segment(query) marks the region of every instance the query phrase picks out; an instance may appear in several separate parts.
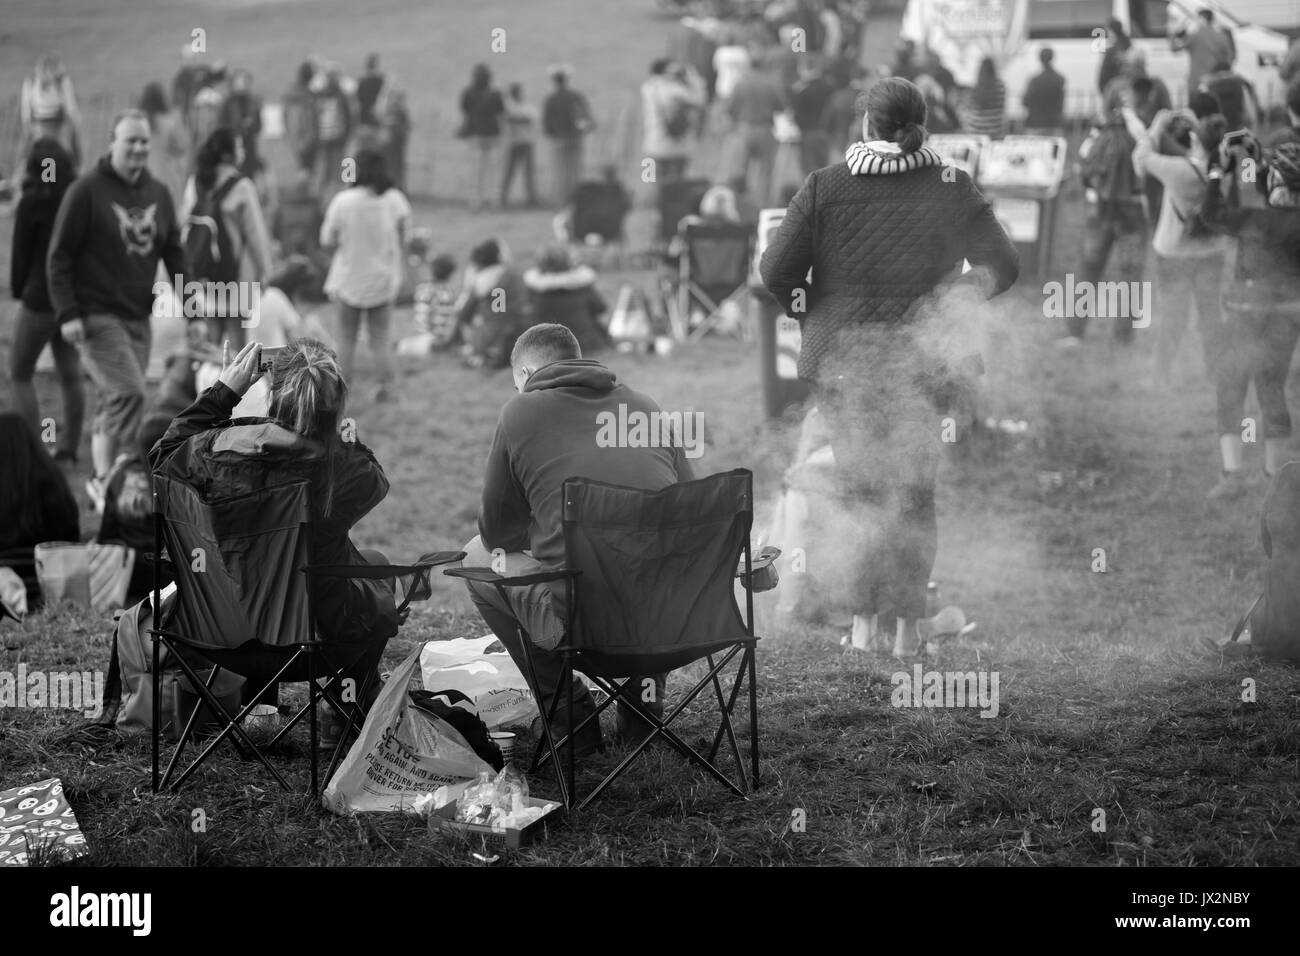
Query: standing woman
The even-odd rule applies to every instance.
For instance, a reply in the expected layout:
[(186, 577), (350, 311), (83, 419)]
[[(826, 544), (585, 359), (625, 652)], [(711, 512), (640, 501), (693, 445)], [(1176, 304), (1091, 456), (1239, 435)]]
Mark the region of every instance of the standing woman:
[(493, 85), (491, 70), (481, 63), (474, 67), (470, 84), (462, 93), (460, 104), (462, 119), (459, 135), (469, 141), (473, 149), (472, 161), (476, 167), (476, 181), (473, 202), (473, 211), (481, 211), (488, 206), (488, 189), (497, 181), (492, 157), (496, 154), (502, 135), (506, 107), (501, 92)]
[(991, 58), (985, 57), (981, 62), (976, 82), (969, 95), (964, 118), (964, 131), (973, 135), (985, 135), (995, 139), (1003, 137), (1007, 132), (1006, 87), (997, 73), (996, 66)]
[(353, 380), (356, 344), (363, 317), (367, 324), (369, 343), (378, 368), (378, 381), (371, 399), (386, 402), (394, 375), (389, 343), (390, 307), (399, 290), (403, 276), (405, 243), (412, 211), (406, 196), (392, 186), (382, 154), (372, 150), (361, 150), (356, 157), (356, 182), (336, 195), (329, 204), (321, 230), (321, 246), (333, 256), (324, 289), (337, 303), (339, 354), (344, 379)]
[(72, 82), (62, 61), (52, 56), (45, 56), (38, 61), (32, 74), (23, 80), (20, 96), (20, 112), (21, 134), (19, 152), (19, 166), (35, 140), (47, 137), (57, 139), (72, 157), (74, 173), (79, 168), (81, 157), (79, 137), (80, 115)]
[[(225, 221), (225, 231), (231, 242), (233, 258), (238, 264), (238, 282), (263, 282), (271, 273), (270, 241), (257, 190), (253, 182), (240, 172), (245, 160), (241, 138), (230, 128), (220, 127), (202, 144), (197, 157), (195, 175), (187, 182), (179, 212), (179, 220), (188, 232), (188, 219), (195, 209), (200, 195), (217, 200)], [(216, 344), (228, 339), (234, 352), (243, 347), (247, 337), (241, 314), (218, 315), (231, 310), (219, 307), (210, 293), (208, 307), (209, 335)], [(217, 277), (194, 274), (186, 277), (199, 281), (211, 281)]]
[(65, 419), (61, 428), (56, 428), (56, 460), (76, 463), (84, 416), (85, 398), (79, 354), (75, 346), (62, 339), (48, 292), (46, 272), (46, 255), (57, 211), (65, 193), (77, 175), (71, 156), (58, 140), (46, 137), (36, 141), (26, 163), (21, 195), (15, 211), (11, 258), (10, 289), (19, 302), (9, 364), (16, 412), (39, 431), (41, 418), (33, 377), (37, 360), (47, 343), (51, 347), (59, 379)]
[[(943, 167), (940, 156), (925, 145), (926, 99), (915, 84), (897, 76), (879, 80), (865, 96), (864, 141), (850, 145), (844, 162), (813, 172), (798, 191), (761, 263), (762, 281), (803, 330), (798, 376), (812, 385), (814, 398), (830, 430), (838, 480), (855, 560), (839, 602), (854, 612), (854, 644), (861, 647), (874, 638), (879, 613), (891, 609), (898, 617), (894, 655), (912, 657), (920, 651), (919, 619), (924, 617), (927, 585), (937, 549), (935, 482), (939, 458), (940, 404), (958, 381), (954, 368), (928, 348), (924, 301), (940, 290), (982, 298), (1007, 290), (1018, 276), (1019, 257), (989, 204), (964, 171)], [(963, 258), (974, 270), (960, 278)]]
[(183, 193), (189, 161), (188, 150), (188, 136), (181, 117), (170, 108), (163, 85), (158, 82), (150, 82), (143, 89), (138, 106), (147, 115), (151, 136), (151, 145), (149, 159), (149, 172), (152, 177), (166, 185), (175, 199)]
[(1235, 263), (1223, 297), (1226, 316), (1225, 344), (1216, 384), (1223, 475), (1208, 495), (1212, 499), (1232, 499), (1246, 491), (1243, 464), (1243, 417), (1249, 382), (1253, 380), (1263, 419), (1264, 475), (1270, 479), (1291, 456), (1289, 446), (1293, 427), (1284, 391), (1293, 355), (1300, 338), (1300, 143), (1285, 143), (1263, 154), (1263, 169), (1256, 181), (1266, 201), (1263, 207), (1241, 202), (1242, 178), (1249, 161), (1259, 165), (1260, 153), (1250, 138), (1241, 144), (1220, 144), (1218, 164), (1210, 171), (1204, 216), (1210, 225), (1238, 238)]

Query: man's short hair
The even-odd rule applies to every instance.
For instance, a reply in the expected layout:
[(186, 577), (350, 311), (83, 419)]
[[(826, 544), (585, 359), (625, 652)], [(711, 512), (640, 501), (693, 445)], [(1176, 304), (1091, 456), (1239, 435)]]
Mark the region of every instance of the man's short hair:
[(1038, 57), (1041, 63), (1046, 66), (1052, 63), (1054, 59), (1054, 50), (1049, 46), (1044, 46), (1039, 50)]
[(149, 122), (148, 115), (143, 111), (137, 108), (126, 108), (116, 113), (110, 127), (110, 137), (115, 138), (117, 129), (121, 122), (128, 120), (139, 120), (145, 122), (147, 126)]
[(511, 354), (511, 367), (516, 368), (523, 364), (532, 364), (536, 369), (560, 361), (581, 358), (581, 349), (575, 336), (566, 326), (555, 323), (542, 323), (530, 327), (518, 337)]

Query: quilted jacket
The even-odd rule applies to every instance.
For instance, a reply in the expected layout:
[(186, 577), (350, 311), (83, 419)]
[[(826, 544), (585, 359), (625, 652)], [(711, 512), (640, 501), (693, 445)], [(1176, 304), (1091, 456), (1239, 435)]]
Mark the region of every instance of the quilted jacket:
[(964, 257), (973, 267), (988, 266), (995, 276), (994, 295), (1008, 289), (1019, 275), (1019, 255), (982, 195), (965, 171), (942, 166), (937, 156), (925, 146), (905, 168), (866, 159), (865, 143), (849, 147), (849, 161), (812, 172), (792, 202), (760, 265), (763, 282), (789, 315), (800, 322), (803, 337), (797, 372), (802, 380), (816, 382), (820, 363), (836, 349), (841, 335), (867, 323), (905, 323), (911, 318), (914, 303), (959, 271)]

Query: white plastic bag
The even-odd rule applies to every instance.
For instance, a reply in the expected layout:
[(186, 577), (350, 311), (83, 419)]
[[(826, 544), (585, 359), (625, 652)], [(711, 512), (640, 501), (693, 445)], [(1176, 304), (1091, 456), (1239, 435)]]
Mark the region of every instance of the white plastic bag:
[(522, 673), (507, 652), (487, 653), (486, 648), (497, 640), (493, 634), (478, 638), (426, 642), (420, 657), (423, 688), (432, 692), (456, 690), (470, 698), (489, 731), (529, 722), (539, 714), (533, 696)]
[(412, 706), (408, 694), (409, 681), (420, 665), (420, 649), (416, 649), (394, 670), (371, 709), (359, 736), (322, 795), (324, 807), (338, 814), (355, 812), (411, 810), (423, 795), (434, 793), (442, 786), (474, 779), (482, 771), (493, 772), (491, 766), (481, 759), (453, 726)]
[(135, 550), (122, 545), (91, 543), (49, 542), (36, 545), (34, 549), (35, 569), (45, 603), (52, 604), (65, 600), (96, 612), (113, 611), (122, 607), (130, 581), (135, 561)]

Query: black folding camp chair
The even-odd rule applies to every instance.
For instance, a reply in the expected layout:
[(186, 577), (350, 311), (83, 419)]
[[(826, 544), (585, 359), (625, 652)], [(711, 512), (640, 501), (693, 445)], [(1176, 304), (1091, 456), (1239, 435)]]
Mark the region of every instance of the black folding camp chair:
[[(674, 326), (680, 330), (689, 330), (685, 336), (691, 340), (696, 340), (715, 327), (722, 318), (723, 305), (729, 301), (739, 301), (747, 291), (756, 229), (751, 224), (688, 222), (681, 227), (684, 250), (678, 261), (679, 272), (673, 306), (676, 314)], [(705, 312), (704, 318), (691, 329), (691, 317), (697, 306)], [(738, 329), (743, 333), (743, 323)]]
[[(543, 731), (529, 772), (550, 759), (566, 809), (577, 803), (574, 741), (585, 725), (618, 700), (648, 726), (650, 732), (577, 806), (587, 807), (656, 740), (662, 739), (741, 798), (759, 781), (759, 749), (752, 591), (749, 586), (756, 567), (748, 546), (753, 515), (752, 473), (739, 469), (651, 492), (580, 478), (565, 481), (563, 517), (566, 563), (561, 569), (508, 578), (484, 568), (450, 569), (445, 574), (493, 584), (504, 594), (509, 587), (563, 582), (566, 596), (565, 636), (558, 648), (566, 665), (553, 699), (540, 701)], [(666, 673), (702, 659), (708, 670), (662, 717), (639, 706), (642, 688), (617, 681), (630, 675)], [(669, 726), (698, 695), (712, 686), (721, 718), (707, 757), (694, 750)], [(583, 671), (608, 697), (560, 740), (552, 728), (563, 693), (568, 695), (568, 714), (574, 714), (573, 670)], [(744, 682), (748, 682), (749, 775), (731, 720)], [(736, 780), (728, 778), (714, 762), (724, 737), (736, 762)], [(735, 599), (733, 573), (746, 585), (746, 613), (743, 620)], [(738, 666), (727, 694), (718, 675), (739, 655)], [(520, 636), (533, 677), (532, 645), (521, 626)], [(567, 767), (562, 770), (560, 751), (567, 746)]]
[[(347, 722), (333, 751), (325, 781), (340, 760), (347, 735), (364, 721), (362, 707), (376, 679), (373, 666), (353, 695), (345, 694), (344, 672), (370, 656), (377, 662), (387, 638), (361, 637), (349, 642), (322, 641), (316, 631), (312, 594), (329, 579), (401, 579), (406, 586), (405, 599), (395, 610), (399, 618), (411, 601), (429, 598), (431, 568), (463, 559), (463, 551), (427, 554), (412, 565), (310, 565), (310, 483), (301, 480), (211, 502), (182, 482), (155, 474), (155, 553), (169, 555), (178, 591), (165, 619), (157, 579), (153, 595), (153, 790), (178, 790), (223, 740), (229, 738), (242, 757), (260, 761), (282, 788), (292, 789), (265, 755), (305, 717), (309, 722), (311, 793), (320, 793), (316, 704), (323, 700)], [(159, 774), (162, 719), (160, 653), (163, 648), (174, 658), (221, 729), (174, 782), (172, 778), (204, 708), (196, 706), (190, 714), (163, 775)], [(241, 726), (255, 705), (280, 683), (307, 682), (309, 700), (262, 749), (257, 746)], [(246, 678), (244, 704), (232, 716), (212, 691), (222, 669)], [(213, 669), (205, 680), (196, 671), (208, 663)]]
[(701, 201), (713, 184), (707, 179), (686, 179), (666, 182), (659, 184), (657, 196), (657, 209), (659, 221), (658, 237), (665, 248), (677, 233), (679, 224), (684, 217), (699, 214)]

